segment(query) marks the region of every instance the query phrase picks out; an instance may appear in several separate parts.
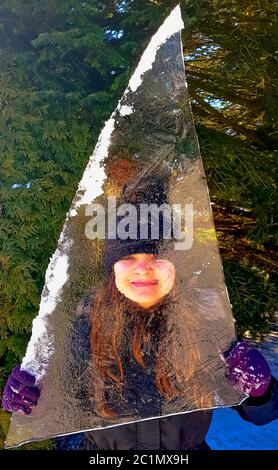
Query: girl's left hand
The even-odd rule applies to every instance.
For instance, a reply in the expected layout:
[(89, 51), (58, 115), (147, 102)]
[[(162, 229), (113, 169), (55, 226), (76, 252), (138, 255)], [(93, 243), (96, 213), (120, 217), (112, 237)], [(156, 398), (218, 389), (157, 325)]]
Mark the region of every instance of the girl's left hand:
[(271, 382), (271, 371), (269, 365), (260, 352), (248, 344), (247, 342), (242, 341), (237, 343), (224, 354), (224, 359), (227, 367), (226, 376), (231, 385), (237, 390), (246, 393), (250, 396), (255, 397), (259, 397), (265, 394)]

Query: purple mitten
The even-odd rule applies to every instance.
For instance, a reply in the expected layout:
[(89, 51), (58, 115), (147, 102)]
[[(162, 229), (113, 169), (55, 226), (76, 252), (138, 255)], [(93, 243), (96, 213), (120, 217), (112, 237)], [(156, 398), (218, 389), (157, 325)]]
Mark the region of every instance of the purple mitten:
[(37, 401), (40, 395), (40, 391), (38, 387), (34, 386), (35, 380), (34, 376), (24, 371), (20, 371), (20, 367), (19, 365), (14, 368), (9, 376), (3, 391), (2, 402), (2, 408), (7, 411), (17, 412), (23, 414), (27, 414), (27, 415), (31, 413), (31, 406), (37, 404)]
[(233, 385), (236, 390), (247, 393), (250, 396), (255, 397), (259, 397), (265, 394), (271, 382), (271, 371), (269, 365), (259, 351), (252, 347), (247, 342), (241, 341), (243, 342), (238, 342), (224, 354), (225, 361), (227, 368), (226, 375), (229, 382)]

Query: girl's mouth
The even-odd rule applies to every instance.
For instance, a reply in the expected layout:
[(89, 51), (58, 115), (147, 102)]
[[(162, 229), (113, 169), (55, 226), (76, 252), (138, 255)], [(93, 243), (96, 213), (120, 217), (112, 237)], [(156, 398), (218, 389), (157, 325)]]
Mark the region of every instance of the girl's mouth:
[(131, 283), (133, 286), (140, 287), (145, 287), (149, 286), (156, 285), (158, 284), (158, 280), (144, 280), (139, 281), (140, 280), (136, 281), (131, 281)]

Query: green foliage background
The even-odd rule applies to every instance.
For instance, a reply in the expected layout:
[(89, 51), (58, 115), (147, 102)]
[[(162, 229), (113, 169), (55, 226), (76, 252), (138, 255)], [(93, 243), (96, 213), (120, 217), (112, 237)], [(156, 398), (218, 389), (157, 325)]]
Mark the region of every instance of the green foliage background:
[[(177, 2), (168, 0), (81, 1), (77, 0), (2, 0), (0, 7), (0, 305), (0, 390), (9, 372), (23, 357), (30, 335), (32, 320), (37, 313), (47, 265), (54, 249), (66, 214), (101, 127), (115, 106), (141, 54), (152, 35)], [(193, 110), (208, 181), (225, 273), (239, 336), (250, 333), (253, 337), (268, 332), (268, 320), (274, 315), (277, 295), (277, 179), (277, 70), (277, 1), (255, 0), (182, 0), (181, 5), (185, 28), (183, 32), (184, 55)], [(9, 414), (0, 412), (0, 447), (8, 430)], [(25, 448), (51, 448), (51, 442), (29, 445)], [(23, 186), (12, 189), (16, 182)]]

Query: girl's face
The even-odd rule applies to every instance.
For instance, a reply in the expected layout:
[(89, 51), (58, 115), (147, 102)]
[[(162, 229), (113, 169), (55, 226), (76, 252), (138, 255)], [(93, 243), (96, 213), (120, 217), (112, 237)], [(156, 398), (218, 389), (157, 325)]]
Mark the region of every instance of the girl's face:
[(118, 261), (114, 264), (115, 280), (117, 289), (129, 299), (135, 302), (142, 308), (149, 308), (157, 303), (161, 299), (170, 292), (174, 284), (175, 278), (175, 266), (171, 261), (164, 259), (158, 258), (158, 256), (153, 254), (140, 253), (128, 256)]

